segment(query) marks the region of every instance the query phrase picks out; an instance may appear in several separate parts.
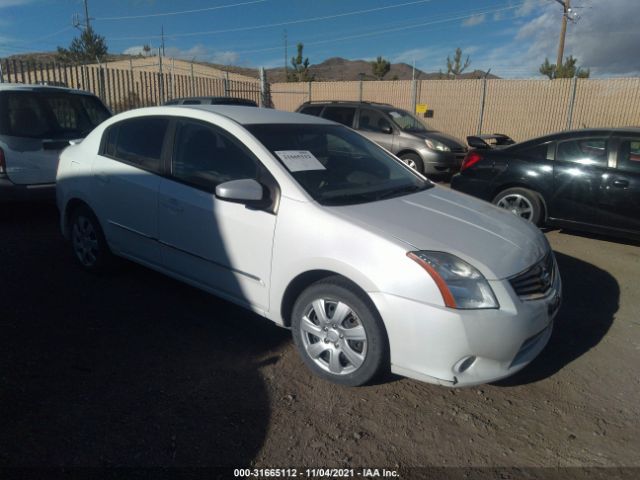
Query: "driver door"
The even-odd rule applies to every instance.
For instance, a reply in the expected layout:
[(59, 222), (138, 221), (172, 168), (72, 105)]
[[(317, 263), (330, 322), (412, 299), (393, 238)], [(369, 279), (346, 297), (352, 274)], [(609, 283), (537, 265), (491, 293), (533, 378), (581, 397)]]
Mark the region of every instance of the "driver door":
[(250, 208), (244, 204), (221, 200), (215, 196), (215, 186), (226, 181), (247, 178), (260, 179), (264, 168), (244, 145), (225, 131), (208, 123), (187, 119), (179, 119), (176, 124), (170, 175), (159, 182), (159, 236), (164, 266), (174, 274), (231, 300), (259, 311), (268, 311), (268, 292), (271, 269), (272, 245), (277, 215), (268, 211)]

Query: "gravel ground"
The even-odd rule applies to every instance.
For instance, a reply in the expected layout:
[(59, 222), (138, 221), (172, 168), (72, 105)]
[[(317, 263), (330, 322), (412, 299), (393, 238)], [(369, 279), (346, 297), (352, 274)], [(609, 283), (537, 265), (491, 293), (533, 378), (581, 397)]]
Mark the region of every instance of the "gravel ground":
[(338, 387), (315, 378), (302, 366), (287, 332), (239, 308), (131, 263), (108, 276), (92, 276), (76, 268), (58, 230), (56, 209), (50, 206), (24, 206), (0, 211), (0, 466), (201, 466), (314, 467), (373, 466), (393, 468), (419, 466), (500, 467), (640, 467), (639, 403), (640, 311), (640, 247), (635, 244), (556, 231), (547, 232), (560, 264), (565, 296), (552, 339), (541, 355), (521, 373), (501, 383), (466, 389), (449, 389), (391, 376), (363, 389)]

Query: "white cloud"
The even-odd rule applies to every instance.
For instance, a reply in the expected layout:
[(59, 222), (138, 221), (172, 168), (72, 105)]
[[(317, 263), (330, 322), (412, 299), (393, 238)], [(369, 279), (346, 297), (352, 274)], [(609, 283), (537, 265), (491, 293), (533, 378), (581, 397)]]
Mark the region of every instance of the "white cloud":
[[(636, 54), (640, 43), (640, 31), (637, 27), (637, 19), (640, 15), (640, 2), (636, 0), (609, 0), (605, 2), (591, 2), (575, 0), (574, 5), (580, 17), (576, 22), (569, 22), (567, 30), (564, 57), (571, 55), (578, 59), (578, 65), (585, 68), (591, 68), (593, 75), (601, 76), (640, 75), (640, 57)], [(539, 76), (538, 69), (546, 57), (553, 64), (556, 60), (563, 7), (550, 0), (542, 4), (538, 1), (529, 0), (521, 8), (521, 12), (529, 11), (529, 18), (520, 18), (521, 22), (511, 41), (502, 46), (489, 51), (474, 62), (476, 67), (485, 70), (492, 67), (492, 73), (502, 76)]]
[(484, 23), (486, 19), (486, 14), (478, 14), (480, 15), (475, 15), (463, 21), (462, 24), (465, 27), (470, 27), (478, 25)]
[(128, 55), (143, 55), (145, 54), (144, 49), (145, 48), (141, 45), (137, 46), (132, 46), (124, 50), (122, 53)]

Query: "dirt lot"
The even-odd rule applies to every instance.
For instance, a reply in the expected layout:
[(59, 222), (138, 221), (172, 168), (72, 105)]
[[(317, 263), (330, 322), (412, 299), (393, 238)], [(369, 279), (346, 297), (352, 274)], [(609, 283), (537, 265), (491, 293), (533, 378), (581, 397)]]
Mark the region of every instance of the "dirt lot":
[(558, 256), (566, 296), (551, 342), (539, 358), (517, 376), (501, 383), (457, 391), (394, 377), (383, 378), (377, 385), (352, 389), (330, 385), (311, 376), (298, 358), (288, 332), (229, 304), (132, 264), (115, 274), (99, 278), (80, 271), (73, 264), (57, 229), (57, 213), (53, 207), (21, 207), (0, 213), (0, 466), (195, 466), (212, 465), (280, 467), (376, 466), (380, 467), (441, 466), (631, 466), (640, 467), (640, 381), (638, 373), (640, 354), (640, 247), (633, 244), (554, 231), (547, 234)]

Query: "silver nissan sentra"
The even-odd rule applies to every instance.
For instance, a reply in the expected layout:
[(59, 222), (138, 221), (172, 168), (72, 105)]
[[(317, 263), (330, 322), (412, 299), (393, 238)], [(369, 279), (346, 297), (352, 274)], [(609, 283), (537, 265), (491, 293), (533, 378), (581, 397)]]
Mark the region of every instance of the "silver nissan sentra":
[(106, 268), (114, 255), (125, 257), (245, 307), (291, 330), (303, 362), (318, 376), (344, 385), (362, 385), (384, 369), (415, 379), (450, 386), (463, 386), (489, 382), (511, 375), (529, 363), (547, 344), (561, 299), (561, 281), (554, 256), (544, 235), (534, 226), (495, 206), (433, 184), (380, 147), (347, 127), (320, 118), (272, 110), (233, 106), (143, 108), (120, 114), (98, 126), (82, 143), (67, 148), (61, 156), (57, 179), (57, 197), (63, 231), (80, 266), (92, 272)]

